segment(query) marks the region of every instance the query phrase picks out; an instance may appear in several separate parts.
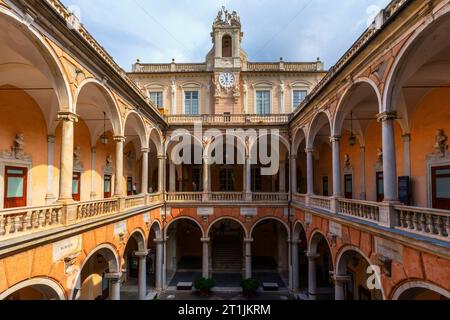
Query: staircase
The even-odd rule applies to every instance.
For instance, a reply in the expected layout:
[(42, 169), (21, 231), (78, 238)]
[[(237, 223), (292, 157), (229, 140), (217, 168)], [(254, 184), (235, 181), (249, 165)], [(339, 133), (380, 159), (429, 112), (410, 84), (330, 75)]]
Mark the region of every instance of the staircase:
[(216, 272), (242, 272), (242, 244), (240, 240), (237, 236), (218, 236), (214, 238), (213, 247), (213, 270)]

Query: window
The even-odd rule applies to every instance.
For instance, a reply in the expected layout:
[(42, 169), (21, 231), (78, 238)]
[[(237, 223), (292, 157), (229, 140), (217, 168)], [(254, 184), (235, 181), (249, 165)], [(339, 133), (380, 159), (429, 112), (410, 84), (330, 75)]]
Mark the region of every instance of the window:
[(192, 169), (192, 180), (193, 182), (192, 186), (192, 190), (193, 192), (197, 192), (202, 190), (202, 166), (200, 165), (194, 165)]
[(436, 167), (432, 168), (432, 178), (433, 208), (439, 209), (450, 210), (450, 166), (445, 166), (441, 167)]
[(256, 113), (262, 115), (266, 114), (270, 114), (270, 91), (257, 91), (256, 94)]
[(74, 172), (73, 174), (72, 187), (72, 194), (73, 200), (78, 201), (80, 201), (80, 187), (81, 173), (77, 172)]
[(105, 175), (104, 178), (104, 198), (110, 198), (111, 196), (111, 181), (112, 179), (111, 175)]
[(307, 91), (305, 90), (294, 90), (293, 93), (293, 109), (297, 108), (305, 99), (307, 95)]
[(383, 172), (377, 172), (376, 175), (376, 184), (377, 198), (377, 202), (382, 202), (384, 199), (384, 176)]
[(348, 174), (344, 176), (345, 186), (345, 198), (348, 199), (352, 199), (353, 197), (353, 176), (350, 174)]
[(132, 177), (127, 177), (127, 195), (129, 196), (133, 195), (133, 181)]
[(322, 186), (323, 196), (328, 197), (329, 195), (329, 181), (328, 176), (324, 176), (322, 180)]
[(163, 92), (150, 92), (149, 95), (150, 100), (160, 109), (162, 109), (164, 108), (163, 103)]
[(259, 166), (252, 166), (251, 171), (251, 190), (254, 192), (261, 192), (262, 190), (262, 186), (261, 167)]
[(185, 114), (190, 115), (198, 115), (199, 113), (199, 92), (197, 91), (186, 91), (185, 94)]
[(222, 166), (220, 170), (220, 191), (224, 192), (235, 191), (235, 179), (234, 170), (232, 166)]
[(5, 167), (5, 188), (4, 207), (7, 208), (23, 207), (26, 206), (27, 192), (27, 168), (15, 167)]
[(232, 57), (232, 39), (229, 35), (225, 35), (222, 40), (222, 57)]

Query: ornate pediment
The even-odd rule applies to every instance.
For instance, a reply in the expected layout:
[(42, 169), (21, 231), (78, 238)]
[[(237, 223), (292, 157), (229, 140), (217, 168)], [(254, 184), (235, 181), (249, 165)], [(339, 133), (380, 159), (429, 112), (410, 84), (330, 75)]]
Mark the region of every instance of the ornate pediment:
[(18, 133), (15, 138), (11, 147), (10, 150), (1, 150), (0, 153), (0, 159), (11, 161), (12, 160), (17, 160), (25, 162), (30, 162), (30, 164), (32, 159), (31, 155), (25, 154), (25, 137), (23, 133)]
[(237, 15), (236, 11), (231, 12), (231, 13), (223, 6), (219, 12), (214, 22), (214, 27), (241, 27), (240, 17)]

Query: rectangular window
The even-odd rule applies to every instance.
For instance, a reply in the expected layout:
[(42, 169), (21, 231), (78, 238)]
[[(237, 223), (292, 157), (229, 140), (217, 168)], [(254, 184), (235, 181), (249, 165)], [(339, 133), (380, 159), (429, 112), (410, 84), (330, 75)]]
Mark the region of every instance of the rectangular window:
[(112, 181), (111, 175), (105, 175), (104, 178), (104, 198), (110, 198), (111, 196), (111, 179)]
[(354, 198), (353, 197), (353, 176), (351, 175), (346, 175), (344, 176), (345, 184), (345, 198), (350, 199)]
[(80, 201), (80, 187), (81, 173), (75, 172), (73, 173), (72, 188), (72, 194), (73, 200), (78, 201)]
[(220, 191), (223, 192), (230, 192), (235, 191), (235, 180), (234, 171), (233, 167), (225, 166), (220, 169)]
[(129, 196), (133, 195), (133, 182), (132, 177), (127, 177), (127, 195)]
[(296, 109), (305, 99), (307, 95), (307, 91), (305, 90), (294, 90), (293, 93), (293, 109)]
[(199, 113), (199, 92), (197, 91), (186, 91), (185, 94), (185, 114), (190, 115), (198, 115)]
[(328, 176), (324, 176), (322, 179), (323, 192), (323, 196), (328, 197), (329, 195), (329, 181)]
[(163, 109), (163, 92), (150, 92), (149, 95), (150, 100), (160, 109)]
[(450, 166), (445, 166), (441, 167), (436, 167), (432, 168), (432, 190), (433, 196), (432, 202), (433, 208), (439, 209), (450, 210)]
[(27, 168), (13, 167), (5, 167), (5, 188), (4, 207), (7, 208), (23, 207), (26, 206), (27, 188)]
[(270, 114), (270, 108), (271, 110), (270, 101), (270, 91), (257, 91), (256, 94), (256, 113), (260, 115)]

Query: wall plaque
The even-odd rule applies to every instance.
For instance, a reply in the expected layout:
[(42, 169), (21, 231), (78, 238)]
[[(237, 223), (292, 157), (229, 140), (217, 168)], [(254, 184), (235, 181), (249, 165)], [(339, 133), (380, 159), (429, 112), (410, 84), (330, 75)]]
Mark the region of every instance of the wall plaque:
[(375, 238), (375, 250), (377, 254), (391, 259), (400, 263), (404, 262), (403, 261), (403, 246), (401, 245), (388, 240), (376, 237)]
[(61, 260), (69, 256), (77, 253), (81, 251), (82, 249), (82, 237), (80, 236), (76, 236), (54, 243), (53, 246), (53, 262), (56, 262)]

